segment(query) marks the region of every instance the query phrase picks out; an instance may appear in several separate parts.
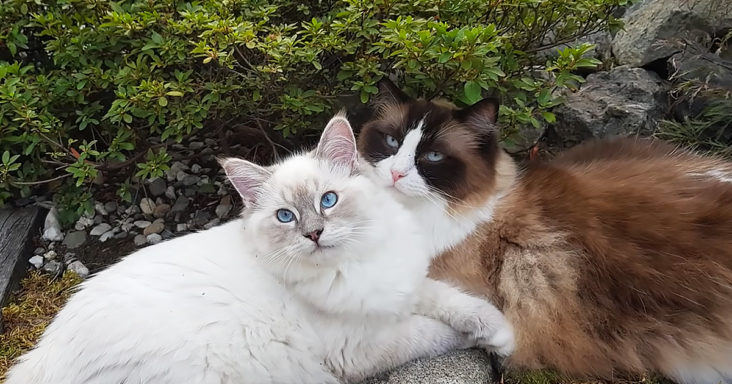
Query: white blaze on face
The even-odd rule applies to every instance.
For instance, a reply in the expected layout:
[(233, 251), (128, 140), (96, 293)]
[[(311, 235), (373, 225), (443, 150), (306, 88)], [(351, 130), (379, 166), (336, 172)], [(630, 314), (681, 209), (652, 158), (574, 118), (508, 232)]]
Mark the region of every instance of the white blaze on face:
[[(417, 147), (422, 139), (423, 132), (424, 118), (422, 118), (414, 129), (408, 131), (396, 154), (382, 160), (375, 164), (376, 174), (380, 182), (388, 186), (392, 186), (402, 193), (408, 196), (422, 196), (428, 193), (429, 188), (427, 184), (421, 176), (416, 166)], [(393, 174), (394, 173), (402, 176), (395, 181)]]

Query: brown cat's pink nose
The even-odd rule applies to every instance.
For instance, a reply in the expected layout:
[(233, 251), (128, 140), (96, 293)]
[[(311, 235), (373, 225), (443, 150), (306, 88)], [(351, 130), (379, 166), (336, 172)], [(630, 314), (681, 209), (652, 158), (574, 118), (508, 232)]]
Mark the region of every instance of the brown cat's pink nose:
[(394, 183), (395, 183), (400, 179), (404, 177), (404, 174), (394, 170), (391, 170), (392, 179)]
[(320, 230), (315, 230), (308, 233), (304, 235), (304, 236), (308, 238), (317, 244), (319, 239), (319, 238), (323, 231), (323, 229), (318, 229)]

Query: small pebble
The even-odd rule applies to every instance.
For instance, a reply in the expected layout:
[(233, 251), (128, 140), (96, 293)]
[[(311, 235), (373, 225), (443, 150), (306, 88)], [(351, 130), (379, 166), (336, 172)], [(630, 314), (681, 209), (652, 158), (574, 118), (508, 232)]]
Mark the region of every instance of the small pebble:
[(85, 278), (89, 275), (89, 271), (87, 267), (83, 265), (84, 264), (77, 260), (75, 261), (74, 261), (68, 265), (67, 269), (72, 271), (76, 273), (79, 277), (84, 278)]
[(171, 185), (172, 186), (168, 186), (165, 192), (165, 196), (169, 199), (172, 200), (176, 199), (176, 197), (175, 188)]
[(41, 269), (43, 265), (45, 260), (43, 256), (37, 255), (35, 255), (29, 259), (29, 263), (35, 268), (37, 269)]
[(47, 252), (42, 256), (47, 260), (53, 260), (57, 257), (57, 253), (55, 251), (52, 250)]
[(158, 206), (157, 204), (153, 212), (153, 216), (156, 218), (162, 218), (171, 210), (171, 206), (168, 204), (159, 204)]
[(134, 239), (134, 244), (137, 246), (142, 246), (146, 244), (147, 243), (147, 239), (145, 235), (139, 234), (140, 235), (136, 235)]
[(111, 230), (111, 225), (106, 223), (100, 223), (91, 230), (89, 234), (93, 236), (100, 236), (105, 233)]
[(145, 214), (148, 215), (152, 215), (155, 207), (155, 202), (151, 199), (146, 197), (146, 198), (141, 199), (140, 206), (141, 211)]
[(147, 236), (151, 234), (156, 234), (162, 232), (165, 228), (164, 222), (156, 220), (155, 222), (145, 228), (144, 229), (143, 234)]
[(115, 235), (115, 231), (113, 230), (111, 230), (106, 232), (99, 237), (99, 241), (101, 242), (105, 242), (110, 239)]
[(63, 264), (57, 261), (53, 260), (51, 260), (46, 263), (43, 267), (43, 271), (55, 277), (61, 275), (63, 271)]
[(104, 206), (105, 211), (111, 214), (117, 211), (118, 205), (116, 202), (112, 201), (105, 203)]
[(162, 241), (162, 237), (161, 235), (157, 233), (152, 233), (154, 234), (147, 235), (147, 237), (146, 239), (149, 244), (156, 244)]
[(134, 222), (134, 226), (138, 228), (143, 229), (151, 225), (151, 222), (146, 220), (138, 220)]

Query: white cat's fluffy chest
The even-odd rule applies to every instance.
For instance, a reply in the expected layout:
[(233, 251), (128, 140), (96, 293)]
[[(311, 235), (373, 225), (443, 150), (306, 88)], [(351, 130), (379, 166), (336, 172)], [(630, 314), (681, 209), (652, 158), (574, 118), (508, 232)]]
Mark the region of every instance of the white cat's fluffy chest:
[[(28, 363), (21, 363), (10, 375), (8, 383), (28, 382), (14, 379), (35, 378), (30, 382), (63, 384), (129, 382), (175, 382), (208, 383), (215, 376), (207, 377), (205, 372), (226, 372), (232, 382), (244, 382), (248, 376), (271, 377), (275, 383), (295, 376), (325, 382), (333, 379), (327, 371), (308, 370), (301, 362), (325, 355), (321, 343), (316, 342), (320, 336), (302, 317), (303, 308), (276, 280), (259, 269), (242, 238), (242, 223), (238, 220), (217, 228), (179, 238), (139, 251), (85, 283), (50, 326), (38, 347), (23, 358)], [(277, 372), (263, 372), (264, 367), (281, 366)], [(159, 366), (176, 367), (160, 373)], [(257, 357), (244, 356), (249, 350)]]

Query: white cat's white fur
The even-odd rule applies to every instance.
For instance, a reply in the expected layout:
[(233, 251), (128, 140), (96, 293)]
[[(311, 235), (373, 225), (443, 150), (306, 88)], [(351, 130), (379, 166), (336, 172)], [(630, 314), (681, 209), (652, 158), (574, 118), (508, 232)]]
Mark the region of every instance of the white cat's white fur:
[[(453, 349), (479, 344), (508, 355), (513, 349), (513, 332), (499, 311), (485, 301), (464, 294), (449, 285), (424, 278), (432, 255), (412, 216), (384, 190), (355, 172), (355, 146), (349, 124), (340, 116), (330, 121), (316, 152), (293, 157), (268, 170), (240, 160), (228, 160), (223, 166), (249, 206), (242, 218), (218, 227), (172, 240), (140, 250), (86, 281), (52, 322), (35, 349), (22, 356), (9, 373), (7, 384), (228, 383), (333, 383), (357, 380), (421, 356), (431, 356)], [(302, 226), (323, 224), (319, 245), (299, 234)], [(327, 210), (318, 204), (320, 196), (329, 189), (338, 192), (339, 203)], [(290, 208), (301, 223), (276, 222), (275, 209)], [(313, 211), (301, 204), (311, 198)]]

